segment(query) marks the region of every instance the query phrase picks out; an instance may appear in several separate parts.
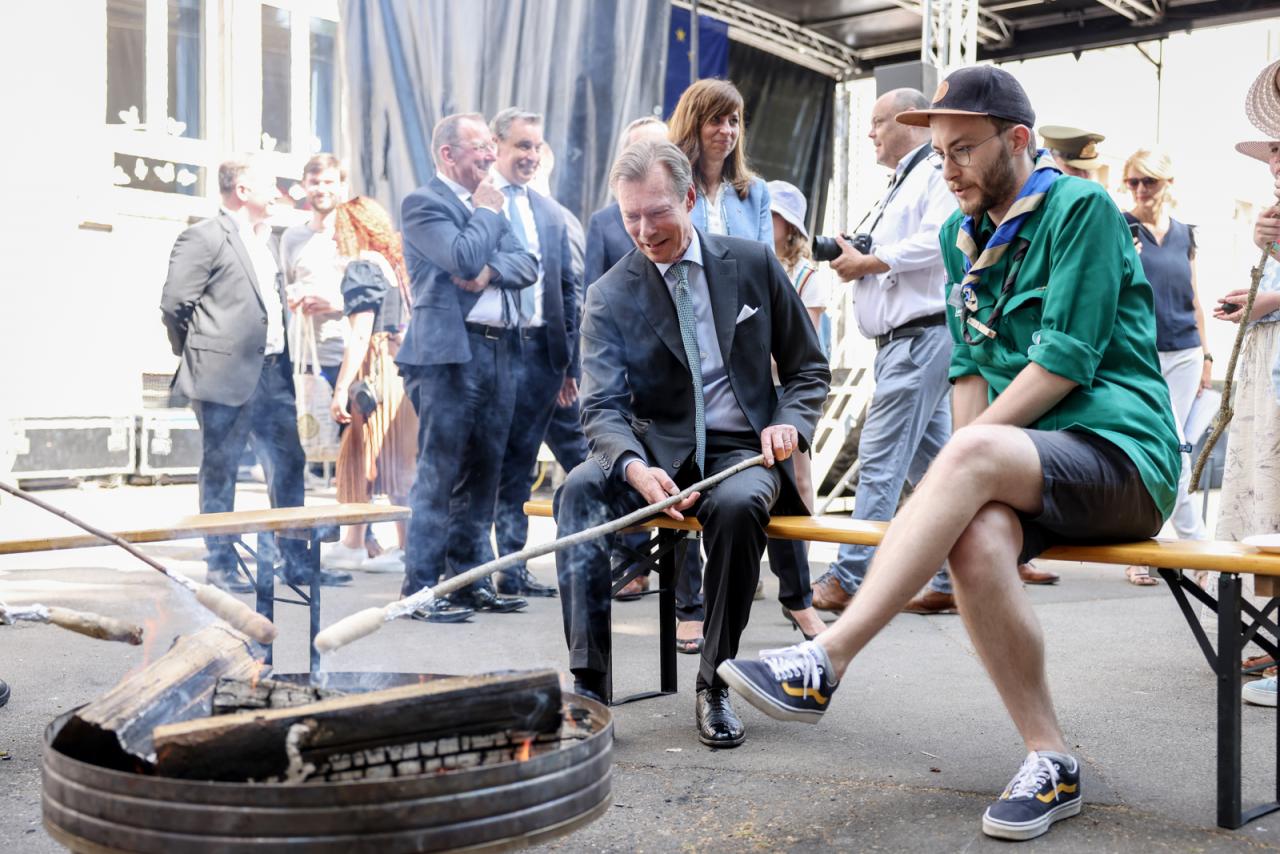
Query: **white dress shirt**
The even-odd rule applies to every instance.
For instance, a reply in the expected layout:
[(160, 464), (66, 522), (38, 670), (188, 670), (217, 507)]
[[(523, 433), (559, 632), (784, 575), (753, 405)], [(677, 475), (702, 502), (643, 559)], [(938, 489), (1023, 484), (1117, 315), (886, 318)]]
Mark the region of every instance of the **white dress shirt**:
[[(882, 335), (912, 320), (944, 312), (946, 275), (938, 235), (940, 226), (957, 209), (957, 203), (942, 176), (941, 170), (926, 158), (910, 172), (884, 208), (883, 213), (872, 232), (873, 244), (872, 254), (890, 267), (889, 272), (861, 277), (855, 283), (855, 315), (860, 331), (868, 338)], [(894, 173), (897, 179), (915, 154), (918, 149), (905, 154)]]
[(526, 239), (526, 249), (536, 257), (538, 269), (537, 278), (532, 286), (534, 297), (534, 313), (532, 317), (524, 321), (523, 326), (545, 326), (543, 315), (543, 301), (544, 273), (540, 241), (529, 197), (528, 186), (511, 183), (495, 169), (494, 174), (494, 186), (504, 194), (504, 215), (510, 220), (512, 216), (511, 205), (512, 199), (507, 196), (506, 187), (511, 186), (516, 187), (515, 212), (520, 218)]
[[(491, 326), (507, 326), (503, 310), (503, 290), (490, 284), (480, 292), (476, 302), (466, 317), (466, 321)], [(461, 185), (437, 172), (437, 177), (452, 191), (468, 210), (474, 212), (475, 209), (471, 199), (471, 192)]]
[(238, 236), (245, 247), (252, 265), (254, 277), (267, 315), (267, 331), (264, 355), (274, 355), (282, 353), (285, 347), (285, 334), (283, 324), (283, 309), (277, 285), (278, 264), (268, 245), (272, 229), (265, 223), (251, 224), (247, 214), (243, 209), (234, 212), (223, 207), (222, 212), (228, 214), (236, 224)]
[[(696, 232), (681, 260), (691, 261), (688, 270), (688, 286), (696, 320), (696, 331), (700, 352), (700, 362), (703, 387), (705, 426), (707, 431), (734, 432), (751, 432), (752, 428), (733, 392), (718, 341), (699, 239)], [(675, 288), (678, 280), (672, 264), (655, 264), (675, 303)]]

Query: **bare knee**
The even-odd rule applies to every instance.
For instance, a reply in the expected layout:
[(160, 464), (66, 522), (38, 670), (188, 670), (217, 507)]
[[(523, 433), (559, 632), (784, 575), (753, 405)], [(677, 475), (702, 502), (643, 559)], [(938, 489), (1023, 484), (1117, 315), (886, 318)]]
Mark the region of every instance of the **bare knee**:
[(1005, 504), (993, 502), (983, 506), (962, 533), (950, 551), (948, 558), (952, 576), (956, 583), (962, 585), (994, 572), (1004, 573), (1015, 567), (1022, 536), (1020, 523), (1015, 512)]

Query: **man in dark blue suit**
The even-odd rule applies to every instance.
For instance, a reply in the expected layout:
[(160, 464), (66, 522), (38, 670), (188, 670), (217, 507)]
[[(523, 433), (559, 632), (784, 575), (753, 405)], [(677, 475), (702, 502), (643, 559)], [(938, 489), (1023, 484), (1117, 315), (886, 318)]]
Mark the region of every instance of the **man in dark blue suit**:
[[(515, 403), (515, 367), (519, 346), (521, 291), (532, 286), (538, 277), (537, 258), (522, 247), (502, 211), (505, 198), (488, 176), (496, 154), (490, 130), (480, 114), (453, 114), (440, 120), (433, 131), (432, 146), (437, 176), (404, 199), (402, 210), (404, 252), (412, 289), (412, 317), (396, 361), (405, 380), (406, 391), (419, 418), (419, 462), (410, 500), (413, 513), (409, 524), (405, 558), (406, 574), (402, 592), (406, 595), (488, 560), (499, 470)], [(416, 617), (437, 622), (457, 622), (476, 609), (504, 612), (524, 608), (524, 600), (497, 597), (488, 584), (479, 584), (417, 612)], [(451, 504), (464, 509), (450, 519)]]
[[(529, 525), (522, 506), (530, 496), (538, 450), (547, 432), (548, 424), (558, 403), (572, 404), (578, 396), (577, 336), (579, 276), (574, 270), (565, 221), (557, 203), (528, 187), (537, 172), (542, 145), (542, 116), (513, 107), (497, 113), (490, 125), (498, 147), (494, 185), (506, 197), (504, 213), (517, 240), (538, 259), (538, 276), (533, 287), (521, 291), (520, 322), (521, 353), (515, 365), (516, 393), (515, 411), (502, 460), (495, 520), (498, 551), (503, 555), (524, 549)], [(505, 571), (497, 584), (500, 592), (530, 596), (556, 596), (556, 588), (538, 583), (523, 564)], [(576, 440), (562, 464), (569, 471), (586, 458), (586, 441), (578, 427)]]

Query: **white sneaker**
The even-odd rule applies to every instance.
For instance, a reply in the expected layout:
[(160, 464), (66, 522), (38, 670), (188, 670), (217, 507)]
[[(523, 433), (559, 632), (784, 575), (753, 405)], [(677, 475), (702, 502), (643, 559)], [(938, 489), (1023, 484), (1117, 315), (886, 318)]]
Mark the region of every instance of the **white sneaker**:
[(387, 550), (375, 557), (366, 558), (359, 568), (365, 572), (374, 573), (404, 573), (404, 551), (398, 547)]
[(1242, 697), (1244, 701), (1253, 705), (1264, 706), (1273, 708), (1277, 706), (1277, 678), (1272, 677), (1246, 683), (1242, 689)]
[(322, 553), (321, 565), (324, 569), (349, 571), (362, 569), (368, 555), (363, 547), (355, 548), (348, 547), (344, 544), (339, 542), (334, 544)]

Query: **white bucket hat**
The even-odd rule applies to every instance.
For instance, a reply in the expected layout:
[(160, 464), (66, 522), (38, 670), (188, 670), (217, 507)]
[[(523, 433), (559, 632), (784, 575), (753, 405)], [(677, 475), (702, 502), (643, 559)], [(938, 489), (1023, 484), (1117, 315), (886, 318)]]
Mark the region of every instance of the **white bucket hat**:
[(1235, 150), (1240, 153), (1263, 162), (1269, 163), (1272, 147), (1280, 145), (1280, 140), (1252, 140), (1240, 142), (1235, 145)]
[(807, 209), (807, 202), (803, 194), (798, 188), (786, 181), (774, 180), (767, 183), (770, 195), (771, 205), (771, 211), (777, 214), (798, 230), (803, 238), (809, 239), (809, 235), (804, 222)]
[(1272, 138), (1280, 138), (1280, 60), (1269, 65), (1262, 71), (1249, 88), (1245, 103), (1245, 109), (1247, 116), (1253, 125)]

